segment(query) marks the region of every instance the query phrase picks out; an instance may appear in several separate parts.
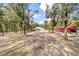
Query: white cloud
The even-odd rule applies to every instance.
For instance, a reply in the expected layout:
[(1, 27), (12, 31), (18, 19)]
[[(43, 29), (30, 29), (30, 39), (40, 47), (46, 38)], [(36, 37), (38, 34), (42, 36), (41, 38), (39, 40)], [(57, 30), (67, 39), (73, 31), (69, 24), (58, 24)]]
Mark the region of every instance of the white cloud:
[(41, 17), (41, 15), (40, 14), (36, 14), (32, 17), (34, 18)]
[(49, 23), (51, 20), (51, 18), (47, 18), (49, 19), (44, 19), (43, 20), (39, 22), (39, 24), (43, 24), (45, 20), (46, 21), (47, 20)]
[(40, 14), (37, 16), (42, 16)]
[(52, 4), (55, 4), (53, 3), (42, 3), (41, 2), (40, 7), (45, 13), (46, 8), (46, 4), (50, 6), (48, 7), (51, 8)]
[(54, 3), (45, 3), (50, 6)]
[(46, 3), (41, 3), (40, 6), (40, 7), (44, 12), (46, 9)]
[(37, 16), (37, 14), (32, 17), (34, 18), (38, 17)]
[(52, 4), (55, 4), (53, 3), (45, 3), (50, 6), (48, 7), (51, 8)]
[(48, 22), (51, 21), (51, 18), (48, 18), (47, 20)]
[(43, 21), (46, 21), (48, 19), (43, 19)]
[(43, 20), (39, 22), (39, 24), (43, 24), (45, 22)]
[(39, 23), (39, 24), (43, 24), (45, 20), (48, 20), (44, 18), (45, 19), (42, 19)]

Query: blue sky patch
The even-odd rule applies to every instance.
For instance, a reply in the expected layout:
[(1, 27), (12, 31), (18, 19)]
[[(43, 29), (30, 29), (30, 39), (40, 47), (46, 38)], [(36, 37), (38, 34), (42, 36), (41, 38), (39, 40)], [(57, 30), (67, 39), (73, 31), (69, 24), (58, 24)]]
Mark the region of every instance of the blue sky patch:
[(38, 10), (39, 12), (39, 13), (34, 15), (34, 21), (38, 23), (42, 21), (43, 21), (43, 20), (45, 17), (45, 13), (40, 7), (40, 3), (29, 3), (29, 10), (31, 10), (32, 15), (34, 12), (34, 10)]

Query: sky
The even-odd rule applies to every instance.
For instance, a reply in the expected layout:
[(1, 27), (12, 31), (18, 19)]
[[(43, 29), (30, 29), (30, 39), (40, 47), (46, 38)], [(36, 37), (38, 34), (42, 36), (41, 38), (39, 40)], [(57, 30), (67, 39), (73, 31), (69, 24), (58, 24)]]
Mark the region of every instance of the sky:
[(33, 16), (35, 22), (40, 23), (38, 24), (44, 23), (45, 20), (47, 20), (45, 16), (46, 4), (48, 4), (50, 9), (50, 7), (51, 7), (53, 3), (29, 3), (29, 9), (31, 10), (31, 14), (34, 14), (34, 12), (32, 11), (37, 10), (40, 12), (34, 15)]
[[(29, 9), (31, 10), (31, 14), (33, 14), (35, 15), (33, 15), (34, 21), (38, 23), (42, 23), (45, 18), (45, 5), (44, 4), (36, 3), (29, 3)], [(38, 10), (39, 12), (40, 13), (34, 14), (34, 12), (34, 10)]]

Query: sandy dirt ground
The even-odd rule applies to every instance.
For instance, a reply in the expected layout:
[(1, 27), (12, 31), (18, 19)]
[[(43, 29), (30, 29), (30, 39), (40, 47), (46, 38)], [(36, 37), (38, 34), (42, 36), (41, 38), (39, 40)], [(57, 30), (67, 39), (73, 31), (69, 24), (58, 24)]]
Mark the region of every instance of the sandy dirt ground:
[(3, 56), (73, 56), (77, 55), (75, 56), (79, 55), (79, 36), (77, 36), (71, 37), (71, 40), (67, 40), (67, 41), (63, 39), (62, 40), (62, 35), (57, 33), (53, 33), (41, 32), (33, 32), (27, 33), (26, 37), (23, 33), (19, 32), (17, 33), (11, 32), (8, 33), (3, 36), (0, 36), (0, 55)]

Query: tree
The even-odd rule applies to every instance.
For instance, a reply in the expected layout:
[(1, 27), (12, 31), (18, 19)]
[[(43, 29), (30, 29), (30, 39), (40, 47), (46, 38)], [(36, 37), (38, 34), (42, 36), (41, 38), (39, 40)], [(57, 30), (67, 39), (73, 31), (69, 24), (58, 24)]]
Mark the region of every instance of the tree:
[(58, 22), (60, 19), (64, 27), (65, 31), (64, 39), (67, 39), (67, 30), (66, 32), (67, 25), (67, 21), (70, 15), (69, 14), (72, 8), (72, 4), (66, 3), (62, 4), (64, 3), (59, 4), (55, 4), (57, 3), (53, 4), (51, 9), (50, 10), (46, 9), (49, 11), (51, 11), (49, 14), (49, 15), (51, 19), (52, 25), (52, 29), (54, 29), (54, 27), (60, 22)]
[(52, 7), (51, 18), (52, 25), (51, 23), (52, 27), (52, 33), (54, 29), (54, 28), (57, 24), (56, 17), (58, 13), (58, 11), (57, 6), (58, 8), (57, 4), (54, 4)]
[(63, 16), (61, 16), (63, 19), (64, 31), (65, 29), (64, 35), (64, 39), (67, 40), (68, 39), (67, 36), (67, 28), (68, 18), (69, 16), (68, 15), (70, 11), (70, 4), (61, 4), (61, 15)]
[(47, 26), (48, 22), (46, 19), (44, 22), (45, 26), (44, 24), (46, 30), (47, 28), (48, 30), (48, 24)]
[[(29, 15), (27, 9), (28, 4), (20, 3), (16, 4), (11, 4), (11, 6), (15, 13), (19, 16), (21, 20), (20, 19), (21, 22), (20, 23), (22, 27), (20, 28), (23, 28), (25, 36), (26, 34), (26, 25), (28, 28), (29, 22)], [(24, 18), (27, 17), (26, 19)]]
[(49, 6), (47, 4), (46, 7), (47, 5), (46, 12), (46, 18), (51, 18), (51, 21), (50, 21), (52, 28), (51, 29), (53, 33), (53, 31), (55, 26), (57, 25), (56, 18), (58, 10), (57, 11), (57, 6), (56, 5), (58, 4), (53, 4), (51, 10), (49, 10)]
[(33, 10), (28, 10), (29, 14), (29, 20), (30, 18), (29, 23), (29, 28), (32, 32), (36, 26), (37, 26), (35, 22), (34, 21), (33, 15), (34, 17), (34, 15), (39, 13), (39, 11), (37, 10), (32, 11), (34, 12), (32, 15), (31, 11)]
[(4, 14), (2, 9), (1, 9), (3, 5), (1, 3), (0, 5), (0, 27), (2, 34), (3, 35), (4, 35), (3, 24), (3, 18)]

